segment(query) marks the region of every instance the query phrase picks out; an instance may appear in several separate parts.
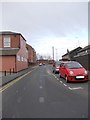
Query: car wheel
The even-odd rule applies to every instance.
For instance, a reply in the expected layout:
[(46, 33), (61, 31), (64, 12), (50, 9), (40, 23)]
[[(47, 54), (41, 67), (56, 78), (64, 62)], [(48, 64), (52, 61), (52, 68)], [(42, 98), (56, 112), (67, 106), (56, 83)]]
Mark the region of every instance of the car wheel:
[(65, 78), (65, 79), (67, 83), (69, 82), (68, 79), (67, 75)]
[(60, 73), (59, 72), (59, 77), (62, 78)]

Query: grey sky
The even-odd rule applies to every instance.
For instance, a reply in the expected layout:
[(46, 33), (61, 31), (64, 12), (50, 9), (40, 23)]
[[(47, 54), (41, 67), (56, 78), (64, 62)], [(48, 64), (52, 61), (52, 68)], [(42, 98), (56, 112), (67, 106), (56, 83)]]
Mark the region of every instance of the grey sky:
[(2, 2), (2, 21), (0, 24), (0, 29), (2, 26), (2, 29), (0, 31), (3, 30), (8, 30), (12, 31), (19, 32), (26, 38), (27, 42), (28, 43), (32, 45), (35, 49), (37, 53), (44, 54), (50, 54), (52, 57), (52, 46), (54, 46), (56, 51), (57, 48), (57, 50), (58, 58), (62, 56), (65, 52), (66, 53), (67, 48), (71, 50), (72, 49), (73, 49), (79, 45), (83, 47), (88, 44), (88, 33), (87, 35), (88, 29), (88, 3), (86, 2), (7, 2), (9, 3), (4, 2), (3, 4)]

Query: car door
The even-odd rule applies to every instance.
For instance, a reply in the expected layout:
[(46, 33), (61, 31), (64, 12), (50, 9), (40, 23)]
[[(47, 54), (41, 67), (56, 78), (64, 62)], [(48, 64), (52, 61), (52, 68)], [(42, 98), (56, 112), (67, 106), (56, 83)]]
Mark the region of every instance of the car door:
[(62, 77), (66, 78), (65, 77), (66, 71), (65, 64), (63, 64), (62, 67)]
[(67, 72), (65, 64), (63, 64), (62, 68), (62, 72), (64, 79), (66, 76)]
[(61, 63), (60, 66), (59, 70), (60, 69), (60, 71), (59, 71), (61, 76), (64, 77), (64, 67), (63, 69), (64, 63)]

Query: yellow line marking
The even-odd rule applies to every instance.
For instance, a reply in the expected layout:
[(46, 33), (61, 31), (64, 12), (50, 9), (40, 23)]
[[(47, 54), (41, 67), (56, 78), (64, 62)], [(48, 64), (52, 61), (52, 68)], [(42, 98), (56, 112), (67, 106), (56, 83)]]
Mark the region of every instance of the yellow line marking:
[(27, 75), (35, 70), (35, 69), (31, 71), (30, 71), (27, 73), (13, 80), (9, 83), (8, 83), (2, 87), (0, 89), (0, 94), (2, 92), (17, 82)]

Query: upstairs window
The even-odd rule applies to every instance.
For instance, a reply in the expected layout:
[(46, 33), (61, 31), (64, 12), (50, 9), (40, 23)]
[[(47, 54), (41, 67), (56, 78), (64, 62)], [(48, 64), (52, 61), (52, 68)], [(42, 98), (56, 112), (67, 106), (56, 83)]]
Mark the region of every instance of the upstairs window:
[(7, 35), (5, 36), (4, 37), (4, 47), (10, 47), (10, 41), (11, 43), (10, 38), (10, 37), (11, 36)]

